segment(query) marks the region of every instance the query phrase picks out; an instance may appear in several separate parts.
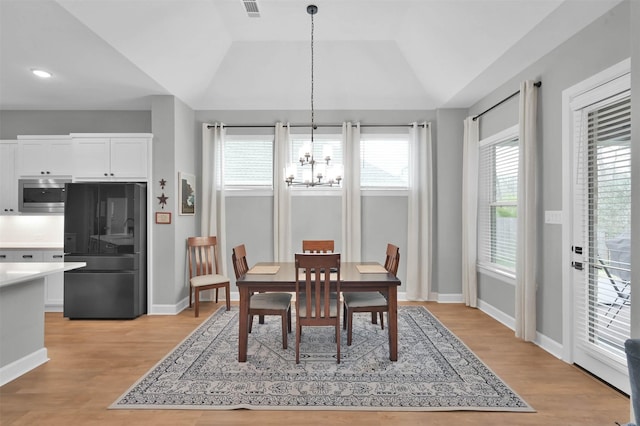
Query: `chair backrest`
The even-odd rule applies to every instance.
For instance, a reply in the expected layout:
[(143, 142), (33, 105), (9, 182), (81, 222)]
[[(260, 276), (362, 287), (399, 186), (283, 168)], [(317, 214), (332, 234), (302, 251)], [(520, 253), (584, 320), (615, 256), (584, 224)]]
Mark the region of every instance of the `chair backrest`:
[(248, 270), (248, 263), (246, 257), (246, 250), (244, 244), (242, 244), (237, 246), (232, 249), (232, 261), (235, 273), (236, 279), (237, 279), (244, 275)]
[(334, 253), (334, 240), (302, 240), (302, 249), (303, 253)]
[[(340, 302), (339, 297), (335, 298), (330, 297), (332, 290), (340, 295), (340, 254), (315, 254), (295, 254), (296, 274), (296, 308), (298, 317), (304, 319), (306, 325), (313, 325), (313, 321), (321, 325), (322, 321), (339, 315), (340, 310), (338, 306)], [(332, 310), (332, 303), (336, 304)]]
[(394, 276), (397, 275), (397, 271), (400, 259), (399, 247), (392, 244), (388, 244), (386, 252), (386, 258), (384, 266), (386, 270), (393, 274)]
[(195, 276), (214, 274), (218, 274), (218, 264), (217, 239), (214, 235), (207, 237), (191, 237), (187, 238), (189, 277), (190, 279)]

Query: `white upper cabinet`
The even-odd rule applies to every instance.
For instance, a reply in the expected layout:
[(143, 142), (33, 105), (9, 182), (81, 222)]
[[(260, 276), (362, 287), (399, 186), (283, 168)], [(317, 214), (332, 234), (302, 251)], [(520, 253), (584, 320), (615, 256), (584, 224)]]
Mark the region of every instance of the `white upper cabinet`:
[(72, 144), (70, 136), (18, 136), (19, 143), (18, 154), (18, 175), (32, 177), (72, 176), (72, 166), (70, 160), (72, 156)]
[(151, 168), (151, 134), (72, 134), (73, 146), (74, 180), (129, 180), (148, 181)]
[(0, 141), (0, 215), (9, 215), (18, 214), (18, 183), (16, 169), (16, 162), (18, 146), (17, 141), (14, 140), (10, 141)]

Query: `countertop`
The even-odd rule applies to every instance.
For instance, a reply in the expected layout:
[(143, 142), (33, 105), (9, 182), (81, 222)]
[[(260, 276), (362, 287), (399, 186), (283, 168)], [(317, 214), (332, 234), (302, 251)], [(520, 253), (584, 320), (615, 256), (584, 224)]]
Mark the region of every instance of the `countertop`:
[(0, 249), (63, 249), (64, 247), (63, 243), (53, 242), (0, 242)]
[(85, 262), (8, 262), (6, 263), (0, 263), (0, 288), (12, 285), (17, 284), (37, 278), (43, 277), (53, 273), (71, 270), (87, 266)]

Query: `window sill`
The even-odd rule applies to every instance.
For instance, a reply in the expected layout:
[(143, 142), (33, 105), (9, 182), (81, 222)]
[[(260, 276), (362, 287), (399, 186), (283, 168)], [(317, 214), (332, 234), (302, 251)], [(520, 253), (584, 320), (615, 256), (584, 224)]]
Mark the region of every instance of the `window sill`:
[(514, 272), (508, 271), (503, 270), (492, 266), (486, 265), (477, 265), (477, 269), (478, 273), (489, 276), (493, 278), (511, 285), (516, 286), (516, 276)]

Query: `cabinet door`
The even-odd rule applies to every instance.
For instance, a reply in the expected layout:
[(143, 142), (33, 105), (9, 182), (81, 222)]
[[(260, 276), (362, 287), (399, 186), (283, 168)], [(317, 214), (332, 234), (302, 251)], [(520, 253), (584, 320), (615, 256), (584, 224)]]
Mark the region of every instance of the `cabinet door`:
[(110, 177), (110, 142), (109, 138), (74, 138), (73, 152), (74, 166), (74, 178), (100, 178), (104, 179)]
[(111, 138), (111, 175), (117, 179), (147, 179), (148, 167), (148, 158), (147, 151), (148, 143), (146, 138), (125, 137), (121, 138)]
[[(54, 273), (47, 276), (45, 282), (45, 311), (52, 312), (58, 312), (62, 311), (64, 294), (64, 272), (57, 272), (59, 273)], [(45, 250), (43, 253), (43, 262), (64, 262), (64, 256), (62, 251), (55, 251)]]
[(72, 174), (72, 169), (70, 160), (72, 153), (72, 145), (70, 139), (40, 139), (36, 140), (20, 140), (18, 157), (19, 159), (19, 176), (68, 176)]
[(17, 142), (3, 142), (0, 145), (0, 215), (5, 215), (18, 214), (18, 182), (16, 170), (17, 146)]

